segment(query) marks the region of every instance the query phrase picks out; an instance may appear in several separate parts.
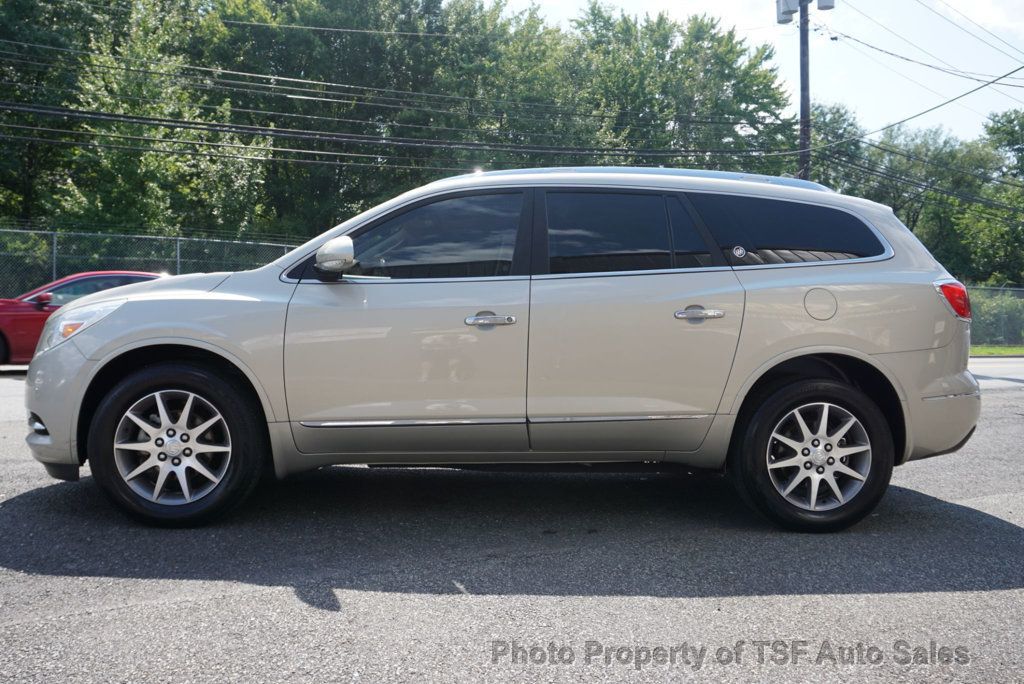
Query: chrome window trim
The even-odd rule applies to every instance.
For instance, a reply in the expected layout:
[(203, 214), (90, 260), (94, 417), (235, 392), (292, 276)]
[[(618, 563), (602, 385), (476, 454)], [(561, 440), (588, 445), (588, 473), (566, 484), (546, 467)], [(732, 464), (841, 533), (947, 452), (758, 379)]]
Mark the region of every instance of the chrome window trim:
[[(389, 216), (406, 208), (410, 205), (430, 200), (439, 201), (448, 196), (459, 196), (468, 192), (484, 194), (488, 191), (515, 190), (526, 191), (534, 188), (536, 184), (525, 183), (521, 184), (507, 184), (485, 185), (477, 187), (450, 188), (416, 196), (383, 212), (375, 213), (369, 216), (363, 221), (343, 231), (335, 232), (337, 226), (317, 236), (324, 239), (319, 246), (332, 238), (353, 233), (374, 222), (384, 220)], [(301, 283), (301, 279), (286, 277), (289, 272), (317, 252), (319, 247), (307, 252), (284, 267), (279, 278), (283, 283)], [(474, 280), (491, 280), (505, 278), (510, 276), (472, 277), (451, 279), (466, 282)], [(448, 279), (432, 278), (419, 278), (415, 279), (394, 279), (404, 282), (414, 282), (427, 281), (436, 282)], [(316, 281), (322, 284), (334, 284), (342, 280), (331, 282)], [(517, 277), (530, 278), (526, 275)]]
[(432, 278), (409, 278), (405, 279), (399, 278), (394, 279), (358, 276), (340, 278), (336, 281), (302, 280), (289, 279), (284, 282), (296, 283), (304, 285), (337, 285), (342, 284), (379, 285), (429, 283), (456, 283), (479, 282), (510, 281), (528, 281), (531, 277), (523, 274), (514, 276), (488, 276), (466, 277)]
[(841, 259), (825, 261), (803, 262), (776, 264), (761, 264), (730, 266), (735, 270), (758, 270), (762, 269), (835, 265), (877, 262), (892, 259), (896, 255), (889, 241), (868, 218), (846, 207), (825, 203), (765, 195), (715, 191), (711, 190), (681, 190), (687, 196), (695, 194), (707, 194), (748, 197), (773, 201), (803, 204), (844, 212), (853, 217), (868, 228), (883, 247), (883, 252), (878, 255), (848, 259)]
[(525, 424), (526, 420), (522, 418), (472, 418), (468, 419), (431, 419), (409, 420), (365, 420), (343, 421), (301, 421), (299, 425), (309, 428), (367, 427), (396, 427), (419, 426), (470, 425), (490, 425)]
[[(561, 277), (593, 277), (603, 275), (635, 275), (649, 273), (699, 272), (712, 269), (753, 270), (776, 268), (823, 266), (877, 262), (892, 259), (896, 255), (889, 241), (879, 229), (866, 217), (846, 207), (831, 203), (777, 196), (770, 193), (726, 192), (714, 189), (698, 189), (642, 184), (557, 181), (545, 181), (538, 177), (527, 182), (488, 184), (456, 188), (447, 188), (415, 196), (385, 212), (372, 215), (346, 230), (335, 232), (335, 227), (318, 236), (325, 241), (338, 236), (348, 234), (403, 208), (410, 204), (427, 200), (442, 198), (447, 195), (462, 193), (468, 190), (477, 191), (515, 189), (593, 189), (649, 191), (662, 193), (707, 194), (748, 197), (778, 201), (806, 204), (841, 211), (851, 215), (868, 227), (883, 246), (883, 253), (879, 255), (842, 260), (777, 264), (730, 266), (683, 269), (660, 269), (653, 271), (601, 272), (565, 274), (543, 274), (535, 276), (513, 276), (538, 278)], [(299, 279), (287, 277), (287, 273), (315, 253), (313, 249), (291, 262), (281, 270), (280, 280), (287, 283), (304, 282)], [(431, 281), (436, 282), (441, 279), (399, 279), (403, 282)], [(509, 276), (494, 276), (481, 279), (490, 280)], [(765, 189), (784, 186), (765, 184)], [(471, 279), (460, 278), (455, 280), (466, 282)], [(832, 196), (844, 196), (835, 192)]]
[(655, 414), (657, 415), (605, 416), (566, 416), (558, 417), (554, 416), (548, 417), (529, 418), (528, 423), (542, 423), (546, 424), (559, 423), (616, 422), (658, 420), (689, 420), (710, 418), (712, 414)]
[(824, 261), (800, 262), (777, 264), (745, 265), (730, 267), (735, 270), (740, 271), (770, 269), (779, 268), (802, 267), (834, 266), (851, 264), (877, 262), (888, 260), (893, 258), (895, 254), (888, 242), (880, 236), (880, 240), (885, 250), (882, 254), (868, 257), (861, 257), (850, 259), (840, 259)]
[(534, 280), (549, 280), (577, 278), (614, 277), (656, 275), (687, 273), (697, 273), (721, 271), (729, 271), (733, 268), (729, 266), (711, 266), (707, 267), (641, 270), (631, 271), (607, 271), (557, 274), (545, 274), (530, 276)]
[(542, 424), (612, 422), (659, 420), (689, 420), (711, 418), (712, 414), (655, 414), (657, 415), (625, 416), (559, 416), (532, 418), (488, 418), (442, 419), (380, 420), (299, 421), (302, 427), (313, 428), (380, 427), (437, 426), (482, 425), (505, 425), (535, 423)]

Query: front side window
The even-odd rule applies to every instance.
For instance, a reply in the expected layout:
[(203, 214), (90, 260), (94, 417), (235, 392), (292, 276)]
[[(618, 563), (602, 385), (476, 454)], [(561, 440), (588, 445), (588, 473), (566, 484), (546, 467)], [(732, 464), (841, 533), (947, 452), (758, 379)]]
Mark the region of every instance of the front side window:
[(880, 241), (865, 223), (847, 212), (826, 207), (782, 200), (707, 193), (687, 193), (690, 199), (729, 262), (737, 266), (834, 261), (882, 255), (885, 250)]
[(558, 191), (546, 193), (549, 263), (549, 269), (552, 274), (637, 271), (672, 268), (668, 222), (664, 198), (660, 195)]
[(510, 275), (523, 204), (523, 192), (447, 198), (415, 208), (373, 227), (354, 238), (356, 265), (348, 274), (397, 279), (479, 277)]

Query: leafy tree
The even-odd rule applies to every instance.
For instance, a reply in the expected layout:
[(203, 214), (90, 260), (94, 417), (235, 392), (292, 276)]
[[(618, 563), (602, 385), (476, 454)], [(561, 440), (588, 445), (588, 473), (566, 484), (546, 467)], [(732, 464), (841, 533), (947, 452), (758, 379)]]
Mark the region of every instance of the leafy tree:
[[(53, 173), (53, 190), (47, 202), (53, 213), (84, 224), (177, 234), (195, 232), (195, 227), (244, 235), (262, 218), (264, 165), (268, 152), (266, 140), (243, 141), (232, 133), (207, 134), (194, 128), (161, 126), (116, 120), (84, 120), (76, 129), (85, 145), (71, 150), (63, 173)], [(180, 58), (171, 56), (173, 44), (187, 34), (184, 12), (168, 11), (154, 0), (136, 0), (125, 32), (98, 31), (82, 61), (76, 96), (71, 103), (77, 109), (91, 112), (201, 122), (205, 120), (230, 120), (230, 103), (226, 99), (211, 117), (201, 110), (193, 95), (179, 84), (183, 75)]]

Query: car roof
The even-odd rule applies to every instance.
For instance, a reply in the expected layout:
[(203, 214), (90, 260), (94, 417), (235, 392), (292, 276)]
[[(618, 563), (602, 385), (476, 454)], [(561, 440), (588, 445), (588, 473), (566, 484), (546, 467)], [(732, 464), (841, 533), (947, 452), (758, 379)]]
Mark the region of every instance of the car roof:
[(799, 201), (851, 209), (857, 208), (891, 211), (891, 209), (870, 200), (840, 193), (820, 184), (795, 178), (738, 172), (646, 167), (605, 166), (601, 167), (554, 167), (475, 172), (441, 179), (412, 190), (379, 207), (386, 208), (415, 199), (445, 192), (508, 187), (522, 187), (565, 186), (651, 189), (667, 191), (700, 192), (713, 192)]
[(576, 175), (585, 178), (594, 174), (619, 175), (638, 177), (679, 178), (703, 178), (768, 184), (827, 192), (834, 192), (831, 188), (815, 182), (790, 177), (729, 171), (676, 168), (652, 167), (598, 166), (579, 166), (577, 167), (553, 167), (484, 171), (460, 175), (453, 178), (488, 178), (508, 176), (567, 175)]
[(72, 274), (44, 284), (26, 292), (18, 296), (18, 299), (28, 297), (74, 280), (90, 277), (113, 275), (122, 275), (148, 277), (155, 279), (162, 276), (161, 274), (149, 272), (125, 270), (107, 270), (103, 271), (89, 271)]

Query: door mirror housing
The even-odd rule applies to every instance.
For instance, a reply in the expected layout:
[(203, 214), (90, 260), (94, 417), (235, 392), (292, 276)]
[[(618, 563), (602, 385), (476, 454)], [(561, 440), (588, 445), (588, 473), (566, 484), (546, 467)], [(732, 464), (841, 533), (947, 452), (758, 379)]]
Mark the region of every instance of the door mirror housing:
[(354, 253), (354, 244), (352, 238), (346, 235), (333, 238), (325, 243), (317, 250), (315, 260), (315, 269), (320, 274), (336, 277), (342, 275), (356, 264)]
[(50, 292), (41, 293), (34, 298), (34, 303), (38, 309), (42, 309), (52, 304), (53, 294)]

